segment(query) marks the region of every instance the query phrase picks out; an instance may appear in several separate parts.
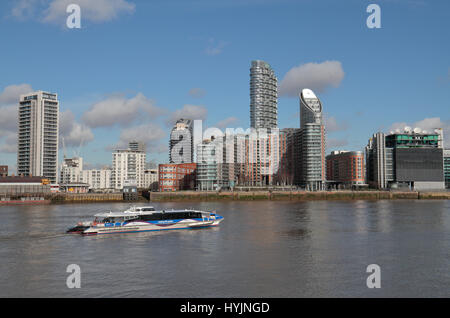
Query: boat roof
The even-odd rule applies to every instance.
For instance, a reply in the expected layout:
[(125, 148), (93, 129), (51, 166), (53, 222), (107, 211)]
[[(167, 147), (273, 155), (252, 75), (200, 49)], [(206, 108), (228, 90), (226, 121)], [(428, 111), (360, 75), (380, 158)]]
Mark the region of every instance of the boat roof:
[(95, 217), (122, 217), (126, 216), (143, 215), (149, 215), (157, 213), (173, 213), (192, 212), (207, 213), (211, 213), (211, 212), (195, 210), (196, 209), (187, 209), (177, 210), (171, 209), (173, 210), (165, 210), (143, 211), (131, 211), (129, 210), (121, 212), (115, 212), (109, 211), (111, 212), (101, 213), (95, 214)]

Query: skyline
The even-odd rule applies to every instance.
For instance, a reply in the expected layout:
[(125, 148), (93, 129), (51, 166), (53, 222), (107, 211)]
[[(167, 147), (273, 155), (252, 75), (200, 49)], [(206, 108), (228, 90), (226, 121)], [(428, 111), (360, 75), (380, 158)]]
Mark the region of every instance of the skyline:
[[(278, 123), (280, 128), (299, 127), (299, 99), (295, 95), (297, 89), (311, 88), (323, 102), (327, 135), (327, 153), (333, 150), (363, 150), (373, 132), (386, 131), (405, 125), (429, 129), (440, 125), (444, 130), (445, 146), (449, 147), (450, 124), (449, 99), (450, 71), (448, 57), (449, 44), (445, 39), (448, 22), (445, 14), (450, 8), (450, 4), (440, 1), (431, 3), (414, 1), (377, 1), (382, 11), (382, 29), (369, 29), (365, 26), (367, 1), (352, 1), (338, 5), (326, 0), (318, 4), (311, 1), (248, 1), (243, 4), (233, 1), (227, 3), (195, 1), (188, 7), (180, 1), (146, 3), (142, 1), (98, 1), (96, 6), (82, 0), (82, 29), (70, 30), (59, 24), (58, 11), (46, 10), (47, 5), (68, 2), (58, 0), (37, 2), (32, 0), (0, 3), (0, 33), (8, 47), (1, 51), (0, 108), (0, 153), (2, 164), (8, 164), (13, 172), (16, 165), (17, 108), (20, 94), (41, 90), (59, 94), (61, 113), (60, 133), (65, 139), (69, 155), (83, 142), (80, 155), (93, 166), (110, 164), (112, 149), (140, 136), (145, 137), (149, 159), (158, 163), (168, 162), (169, 135), (174, 120), (184, 117), (204, 120), (206, 126), (248, 128), (250, 123), (250, 69), (252, 60), (260, 59), (270, 64), (279, 82)], [(275, 31), (262, 21), (271, 17), (278, 23)], [(60, 45), (46, 51), (48, 42), (40, 40), (43, 36)], [(150, 30), (157, 30), (150, 34), (151, 44), (143, 40)], [(106, 11), (96, 19), (92, 13)], [(115, 10), (102, 10), (105, 3)], [(32, 50), (22, 50), (27, 42)], [(255, 25), (254, 29), (248, 30), (247, 25)]]

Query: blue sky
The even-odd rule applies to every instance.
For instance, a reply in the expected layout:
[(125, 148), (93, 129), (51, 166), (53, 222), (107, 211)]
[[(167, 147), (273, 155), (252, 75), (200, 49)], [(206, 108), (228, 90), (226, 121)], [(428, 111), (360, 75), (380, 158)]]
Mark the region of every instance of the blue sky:
[[(0, 12), (0, 162), (16, 167), (15, 123), (18, 95), (32, 89), (59, 93), (62, 116), (61, 134), (65, 137), (68, 156), (78, 151), (92, 166), (111, 164), (111, 149), (122, 146), (131, 137), (142, 136), (147, 143), (149, 160), (162, 163), (168, 160), (167, 147), (171, 121), (178, 116), (195, 116), (204, 120), (208, 126), (249, 127), (249, 70), (252, 59), (263, 59), (273, 67), (280, 85), (290, 70), (294, 75), (289, 85), (307, 85), (311, 79), (304, 66), (317, 64), (322, 75), (311, 83), (313, 89), (322, 101), (327, 120), (327, 152), (335, 149), (362, 150), (373, 133), (380, 130), (385, 131), (408, 124), (426, 129), (442, 126), (450, 141), (450, 2), (445, 0), (428, 1), (414, 0), (335, 1), (315, 0), (245, 0), (241, 1), (187, 0), (144, 1), (140, 0), (21, 0), (0, 2)], [(278, 97), (279, 127), (299, 127), (299, 99), (284, 93)], [(69, 29), (64, 25), (68, 14), (61, 10), (69, 3), (80, 3), (82, 29)], [(381, 7), (381, 29), (369, 29), (366, 25), (367, 7), (372, 2)], [(333, 77), (337, 67), (342, 76)]]

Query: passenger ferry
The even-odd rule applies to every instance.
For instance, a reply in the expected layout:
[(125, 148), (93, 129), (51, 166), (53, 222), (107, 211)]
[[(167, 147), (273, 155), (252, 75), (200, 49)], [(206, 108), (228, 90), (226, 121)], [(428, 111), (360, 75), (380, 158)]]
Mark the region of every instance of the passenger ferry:
[(96, 214), (93, 222), (80, 222), (74, 227), (69, 229), (66, 233), (76, 233), (84, 235), (110, 234), (117, 233), (126, 233), (167, 230), (200, 228), (217, 226), (223, 220), (222, 216), (218, 215), (214, 212), (208, 212), (191, 209), (179, 210), (165, 210), (157, 211), (151, 206), (145, 207), (133, 207), (123, 212), (109, 212)]

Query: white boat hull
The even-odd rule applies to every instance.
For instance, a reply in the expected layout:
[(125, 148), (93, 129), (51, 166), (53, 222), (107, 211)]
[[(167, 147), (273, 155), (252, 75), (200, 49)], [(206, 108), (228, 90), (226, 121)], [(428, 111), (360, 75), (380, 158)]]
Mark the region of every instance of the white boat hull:
[(213, 227), (218, 225), (224, 218), (218, 218), (214, 220), (204, 220), (198, 221), (190, 219), (186, 219), (178, 221), (174, 221), (142, 222), (131, 222), (124, 225), (120, 224), (110, 224), (112, 225), (105, 224), (93, 225), (86, 229), (80, 234), (87, 235), (110, 234), (119, 233), (123, 233), (144, 232), (151, 231), (174, 230), (198, 228), (209, 227)]

